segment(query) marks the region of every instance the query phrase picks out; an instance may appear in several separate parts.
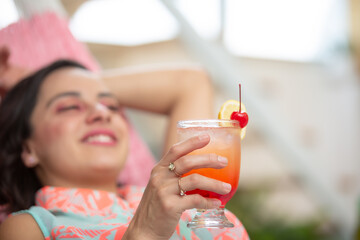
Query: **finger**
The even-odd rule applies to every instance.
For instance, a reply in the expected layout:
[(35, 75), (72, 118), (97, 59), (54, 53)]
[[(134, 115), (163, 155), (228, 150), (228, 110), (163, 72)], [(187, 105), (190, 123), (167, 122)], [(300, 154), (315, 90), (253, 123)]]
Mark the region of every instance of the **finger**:
[(192, 195), (186, 195), (182, 197), (183, 201), (181, 203), (182, 211), (189, 209), (197, 208), (198, 209), (212, 209), (217, 208), (221, 206), (221, 201), (217, 199), (213, 198), (205, 198), (200, 195), (196, 194)]
[(0, 48), (0, 66), (6, 66), (10, 55), (10, 52), (8, 48), (9, 47), (3, 46), (1, 47)]
[[(180, 186), (182, 190), (187, 191), (189, 191), (197, 189), (209, 191), (217, 193), (223, 195), (228, 193), (232, 190), (231, 184), (227, 183), (217, 180), (203, 176), (199, 174), (192, 174), (185, 177), (181, 178)], [(175, 191), (179, 192), (179, 188)]]
[(175, 162), (174, 161), (175, 168), (177, 173), (181, 175), (186, 173), (192, 170), (192, 169), (209, 168), (219, 169), (223, 168), (227, 166), (228, 162), (227, 158), (214, 154), (204, 154), (202, 155), (190, 155), (184, 156), (179, 159)]
[(168, 164), (175, 161), (179, 158), (197, 149), (199, 149), (205, 146), (209, 143), (210, 139), (210, 135), (204, 134), (206, 135), (202, 135), (190, 138), (186, 140), (173, 145), (167, 153), (163, 159), (161, 159), (159, 163), (164, 166), (168, 166)]

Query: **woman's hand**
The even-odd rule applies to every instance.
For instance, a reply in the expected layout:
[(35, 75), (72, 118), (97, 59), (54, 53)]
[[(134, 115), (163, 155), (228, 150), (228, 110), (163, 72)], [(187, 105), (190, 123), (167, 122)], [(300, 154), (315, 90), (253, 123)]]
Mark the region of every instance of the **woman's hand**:
[(0, 96), (3, 97), (7, 91), (8, 91), (23, 78), (29, 75), (30, 71), (27, 69), (14, 65), (9, 62), (10, 54), (11, 54), (9, 49), (5, 46), (1, 46), (0, 49)]
[[(185, 210), (195, 208), (207, 209), (220, 207), (221, 203), (220, 200), (205, 198), (197, 194), (191, 195), (180, 196), (180, 188), (185, 191), (197, 189), (207, 190), (221, 194), (226, 194), (230, 192), (231, 188), (229, 184), (196, 174), (192, 174), (181, 178), (181, 183), (177, 174), (182, 175), (193, 169), (204, 168), (224, 168), (227, 164), (227, 159), (214, 154), (198, 155), (186, 155), (197, 149), (202, 148), (208, 144), (211, 139), (207, 134), (202, 136), (194, 137), (174, 145), (170, 149), (167, 153), (152, 170), (151, 177), (145, 191), (139, 206), (123, 239), (154, 239), (158, 240), (163, 239), (169, 239), (175, 230), (182, 214)], [(174, 163), (176, 172), (169, 170), (169, 163)]]

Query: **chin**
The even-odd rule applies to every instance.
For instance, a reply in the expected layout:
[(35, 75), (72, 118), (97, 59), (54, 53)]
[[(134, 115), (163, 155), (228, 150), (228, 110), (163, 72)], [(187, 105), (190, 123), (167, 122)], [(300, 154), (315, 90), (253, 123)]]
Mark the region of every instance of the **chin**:
[(91, 174), (90, 175), (92, 179), (97, 179), (101, 181), (107, 179), (106, 181), (112, 180), (115, 184), (120, 173), (121, 168), (118, 166), (102, 165), (104, 166), (93, 166), (90, 170)]
[(102, 155), (102, 156), (97, 158), (92, 161), (92, 169), (96, 170), (94, 171), (107, 172), (120, 172), (120, 170), (124, 167), (126, 160), (126, 158), (119, 159), (119, 157), (114, 157), (106, 156)]

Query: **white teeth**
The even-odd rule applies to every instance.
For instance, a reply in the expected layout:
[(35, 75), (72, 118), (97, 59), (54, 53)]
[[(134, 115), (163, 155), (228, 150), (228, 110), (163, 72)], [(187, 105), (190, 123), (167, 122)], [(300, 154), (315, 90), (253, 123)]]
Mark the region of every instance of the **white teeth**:
[(95, 142), (106, 143), (113, 142), (113, 140), (110, 136), (106, 135), (93, 135), (95, 136), (91, 136), (86, 139), (86, 142)]

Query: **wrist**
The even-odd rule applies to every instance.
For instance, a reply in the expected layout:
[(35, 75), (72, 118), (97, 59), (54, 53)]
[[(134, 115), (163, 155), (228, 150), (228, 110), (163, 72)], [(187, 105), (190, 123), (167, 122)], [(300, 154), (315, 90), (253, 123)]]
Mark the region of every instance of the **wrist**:
[(123, 240), (145, 240), (143, 239), (150, 240), (167, 240), (170, 238), (162, 238), (155, 236), (151, 233), (144, 230), (145, 229), (132, 230), (128, 229), (125, 233), (122, 239)]
[(145, 240), (143, 239), (150, 240), (167, 240), (170, 238), (166, 238), (158, 236), (152, 231), (146, 227), (148, 225), (146, 224), (138, 224), (138, 220), (137, 222), (136, 217), (135, 215), (134, 217), (130, 223), (127, 230), (124, 235), (122, 239), (125, 240)]

